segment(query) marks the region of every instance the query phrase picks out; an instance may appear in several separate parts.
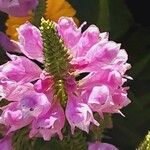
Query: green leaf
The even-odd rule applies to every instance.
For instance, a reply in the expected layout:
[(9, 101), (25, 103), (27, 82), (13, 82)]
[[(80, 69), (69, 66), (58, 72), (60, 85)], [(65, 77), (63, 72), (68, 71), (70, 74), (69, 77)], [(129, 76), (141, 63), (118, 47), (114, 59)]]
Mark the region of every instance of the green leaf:
[(113, 38), (118, 38), (120, 37), (127, 32), (132, 23), (133, 20), (131, 15), (123, 0), (99, 0), (99, 15), (98, 17), (97, 24), (103, 32), (104, 31), (110, 32), (110, 34)]
[(61, 148), (60, 142), (61, 142), (59, 139), (55, 138), (53, 138), (49, 141), (45, 141), (41, 138), (38, 138), (38, 140), (37, 138), (34, 146), (34, 149), (32, 150), (51, 150), (49, 149), (54, 150), (60, 150)]
[(133, 23), (133, 19), (131, 14), (126, 6), (124, 1), (122, 0), (87, 0), (69, 0), (69, 1), (74, 7), (77, 11), (77, 16), (81, 22), (86, 21), (89, 23), (87, 24), (95, 24), (99, 27), (101, 31), (109, 32), (113, 39), (115, 38), (119, 38), (126, 33), (132, 24)]
[(150, 93), (145, 93), (145, 94), (141, 96), (138, 98), (137, 99), (138, 102), (140, 106), (148, 106), (149, 103), (150, 105)]
[(76, 9), (77, 15), (77, 19), (78, 17), (81, 22), (87, 21), (87, 23), (91, 24), (95, 24), (97, 22), (99, 7), (98, 8), (99, 4), (99, 0), (87, 0), (89, 1), (85, 0), (69, 0), (70, 4)]
[(102, 30), (103, 29), (105, 31), (111, 31), (110, 22), (110, 16), (111, 18), (110, 14), (109, 1), (107, 0), (100, 0), (99, 7), (100, 11), (99, 12), (98, 24)]
[[(132, 66), (134, 67), (130, 70), (134, 69), (135, 65), (142, 61), (144, 62), (144, 58), (145, 59), (147, 59), (149, 54), (150, 44), (150, 27), (144, 27), (141, 26), (137, 27), (134, 31), (130, 33), (125, 40), (123, 47), (124, 47), (128, 50), (129, 56), (129, 62), (132, 62)], [(149, 79), (148, 76), (150, 77), (150, 73), (149, 69), (145, 69), (144, 72), (144, 73), (141, 77), (142, 79), (146, 78), (144, 79)], [(145, 67), (144, 65), (143, 68)], [(146, 62), (147, 60), (145, 60)]]
[(64, 150), (86, 150), (87, 148), (86, 136), (84, 135), (82, 131), (78, 130), (77, 129), (73, 135), (70, 133), (63, 137), (65, 138), (61, 141), (60, 140), (61, 144), (61, 149)]
[(134, 65), (131, 71), (131, 73), (133, 77), (134, 78), (138, 76), (143, 70), (146, 65), (150, 62), (150, 55), (145, 55), (147, 56), (143, 56), (145, 57), (143, 58), (138, 62), (135, 64)]
[(73, 136), (69, 131), (69, 134), (64, 134), (63, 140), (58, 139), (60, 138), (54, 137), (49, 141), (44, 141), (43, 139), (39, 139), (39, 138), (35, 141), (34, 148), (36, 150), (50, 150), (48, 149), (55, 150), (86, 150), (87, 148), (86, 136), (82, 134), (84, 133), (83, 132), (78, 130), (78, 132), (77, 130)]

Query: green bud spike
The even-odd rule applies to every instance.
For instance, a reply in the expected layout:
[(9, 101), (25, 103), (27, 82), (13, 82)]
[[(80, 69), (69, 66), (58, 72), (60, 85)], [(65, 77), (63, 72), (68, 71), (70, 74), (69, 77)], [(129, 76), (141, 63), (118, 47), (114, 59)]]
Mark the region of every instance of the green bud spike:
[(147, 137), (146, 135), (145, 139), (140, 145), (137, 149), (138, 150), (150, 150), (150, 132), (149, 130)]
[(36, 8), (33, 12), (32, 24), (38, 27), (39, 27), (41, 23), (41, 19), (45, 14), (47, 4), (47, 0), (39, 0), (38, 6)]
[(42, 18), (41, 21), (41, 26), (40, 28), (43, 40), (44, 49), (45, 63), (45, 70), (49, 73), (53, 75), (55, 79), (63, 79), (66, 75), (68, 71), (69, 67), (69, 66), (68, 58), (69, 56), (63, 42), (59, 36), (55, 28), (54, 22), (47, 20), (47, 21)]
[(64, 82), (64, 79), (67, 75), (69, 71), (69, 62), (68, 58), (69, 56), (67, 48), (64, 45), (64, 43), (59, 36), (55, 27), (55, 26), (54, 22), (47, 20), (47, 21), (42, 18), (41, 21), (41, 26), (40, 28), (43, 40), (44, 54), (44, 56), (45, 60), (44, 65), (46, 72), (51, 74), (53, 76), (55, 84), (54, 86), (55, 90), (55, 96), (57, 96), (63, 105), (65, 105), (67, 98)]

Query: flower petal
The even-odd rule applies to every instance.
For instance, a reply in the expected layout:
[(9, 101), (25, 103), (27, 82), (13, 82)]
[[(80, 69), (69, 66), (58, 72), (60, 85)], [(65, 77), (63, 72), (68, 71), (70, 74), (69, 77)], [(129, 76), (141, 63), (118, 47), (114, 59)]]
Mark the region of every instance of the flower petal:
[(19, 35), (18, 34), (20, 48), (23, 54), (24, 54), (31, 59), (34, 59), (40, 61), (38, 62), (43, 62), (43, 50), (41, 34), (38, 28), (37, 28), (30, 23), (28, 22), (20, 26), (17, 30)]

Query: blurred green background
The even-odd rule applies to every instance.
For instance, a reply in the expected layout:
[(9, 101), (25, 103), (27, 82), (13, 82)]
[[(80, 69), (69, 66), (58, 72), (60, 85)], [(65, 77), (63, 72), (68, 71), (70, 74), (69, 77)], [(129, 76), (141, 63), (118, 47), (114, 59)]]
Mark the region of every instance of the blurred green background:
[[(74, 7), (77, 11), (77, 16), (81, 23), (86, 20), (90, 24), (95, 24), (99, 27), (101, 31), (106, 31), (110, 33), (110, 39), (122, 43), (122, 48), (125, 48), (129, 55), (129, 59), (128, 61), (132, 66), (132, 70), (128, 71), (128, 75), (133, 76), (134, 80), (127, 83), (130, 87), (129, 94), (129, 98), (131, 99), (132, 103), (122, 110), (126, 117), (123, 117), (117, 114), (113, 116), (113, 129), (105, 131), (107, 138), (103, 141), (111, 143), (118, 147), (121, 150), (135, 150), (138, 144), (142, 141), (144, 137), (150, 129), (150, 81), (150, 27), (150, 10), (148, 0), (68, 0)], [(7, 17), (4, 13), (0, 13), (0, 31), (5, 31), (5, 21)], [(6, 57), (5, 53), (1, 49), (0, 54), (0, 65), (6, 61)]]

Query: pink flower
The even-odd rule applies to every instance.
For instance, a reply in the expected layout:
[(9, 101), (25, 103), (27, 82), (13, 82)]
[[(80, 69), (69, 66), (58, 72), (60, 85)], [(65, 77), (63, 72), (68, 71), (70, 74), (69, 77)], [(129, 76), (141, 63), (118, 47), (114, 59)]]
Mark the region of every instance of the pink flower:
[(37, 93), (32, 90), (28, 91), (25, 92), (27, 93), (24, 93), (21, 99), (16, 102), (13, 102), (2, 108), (1, 108), (3, 111), (0, 117), (0, 123), (5, 125), (9, 128), (8, 132), (14, 131), (19, 129), (25, 126), (30, 124), (34, 118), (44, 115), (49, 111), (50, 105), (51, 107), (50, 103), (45, 95), (41, 93)]
[(8, 135), (4, 137), (5, 138), (0, 139), (0, 148), (2, 148), (4, 150), (12, 150), (12, 140), (11, 142), (12, 135)]
[(54, 83), (53, 78), (48, 74), (47, 74), (44, 70), (41, 74), (39, 79), (34, 85), (35, 90), (40, 93), (44, 93), (48, 91), (49, 93), (52, 89), (52, 87)]
[(38, 93), (34, 91), (27, 91), (24, 95), (20, 101), (20, 105), (22, 112), (31, 116), (36, 117), (44, 115), (48, 112), (51, 105), (45, 94), (41, 93)]
[(112, 105), (114, 105), (114, 104), (111, 97), (110, 92), (107, 86), (103, 85), (99, 86), (95, 86), (92, 90), (89, 96), (88, 101), (89, 102), (87, 102), (90, 107), (91, 107), (93, 111), (97, 111), (101, 116), (103, 116), (102, 113), (104, 108), (108, 108)]
[[(70, 51), (70, 54), (73, 55), (73, 59), (71, 60), (71, 64), (74, 65), (78, 72), (82, 73), (83, 72), (99, 71), (100, 70), (104, 68), (111, 68), (121, 72), (123, 72), (119, 69), (124, 68), (124, 74), (129, 67), (126, 63), (127, 59), (127, 55), (125, 51), (121, 49), (120, 48), (120, 44), (118, 44), (112, 41), (109, 41), (108, 37), (108, 33), (100, 33), (99, 29), (96, 26), (92, 25), (86, 30), (82, 33), (81, 32), (82, 25), (79, 29), (70, 18), (60, 18), (57, 25), (57, 28), (60, 35), (65, 42), (65, 43), (68, 47)], [(83, 62), (86, 64), (83, 68), (80, 68), (80, 65), (84, 63)], [(75, 42), (75, 44), (69, 44), (71, 39), (72, 42)], [(71, 35), (72, 35), (71, 38), (67, 38)], [(79, 35), (80, 36), (75, 36), (75, 35)], [(78, 67), (79, 64), (79, 69)]]
[(91, 61), (89, 62), (93, 62), (94, 63), (95, 61), (101, 63), (106, 63), (108, 64), (113, 61), (113, 59), (117, 56), (117, 52), (118, 53), (120, 48), (120, 44), (118, 44), (112, 41), (108, 41), (107, 43), (103, 44), (101, 44), (101, 40), (100, 42), (96, 44), (87, 52), (86, 57)]
[(0, 117), (0, 124), (1, 124), (5, 125), (8, 129), (8, 130), (7, 134), (13, 131), (15, 131), (22, 128), (23, 127), (31, 123), (32, 119), (30, 116), (28, 116), (24, 115), (19, 106), (19, 103), (15, 102), (11, 103), (5, 107)]
[(27, 56), (27, 57), (31, 59), (35, 59), (39, 61), (39, 62), (43, 62), (43, 49), (41, 35), (39, 29), (34, 26), (28, 22), (20, 26), (17, 30), (19, 35), (18, 36), (19, 40), (19, 44), (21, 52)]
[(4, 79), (0, 79), (0, 100), (4, 98), (8, 100), (9, 101), (20, 101), (20, 100), (24, 95), (26, 92), (33, 89), (33, 85), (30, 83), (23, 83), (23, 84), (8, 80), (7, 78), (2, 78)]
[(30, 12), (29, 11), (33, 9), (37, 6), (38, 2), (37, 0), (11, 0), (13, 1), (7, 0), (0, 0), (0, 10), (4, 12), (10, 14), (8, 15), (17, 16), (28, 16), (26, 15)]
[(0, 30), (0, 46), (4, 48), (2, 49), (5, 49), (5, 51), (12, 52), (10, 51), (17, 52), (18, 52), (18, 46), (15, 42), (15, 41), (9, 39), (9, 37), (2, 32)]
[(88, 150), (118, 150), (116, 147), (110, 144), (106, 143), (102, 143), (98, 141), (94, 142), (96, 143), (90, 143), (88, 147)]
[(92, 90), (87, 101), (88, 105), (92, 108), (92, 110), (97, 112), (99, 113), (101, 117), (103, 117), (103, 113), (120, 113), (120, 109), (125, 106), (129, 104), (130, 102), (131, 101), (127, 98), (127, 94), (125, 90), (124, 91), (120, 89), (119, 89), (115, 91), (111, 91), (106, 85), (102, 85), (100, 86), (95, 86)]
[[(127, 62), (128, 56), (125, 50), (120, 49), (121, 45), (109, 40), (108, 33), (101, 33), (98, 28), (94, 25), (89, 26), (83, 33), (82, 28), (85, 23), (84, 23), (78, 28), (72, 20), (74, 19), (61, 17), (58, 22), (54, 24), (58, 33), (68, 49), (69, 58), (66, 67), (62, 66), (59, 61), (56, 67), (56, 73), (59, 72), (59, 76), (55, 76), (55, 73), (51, 72), (52, 68), (48, 68), (49, 72), (44, 71), (35, 63), (31, 60), (39, 61), (43, 66), (51, 67), (51, 65), (43, 64), (45, 59), (49, 60), (48, 55), (44, 55), (42, 38), (39, 29), (27, 22), (18, 28), (19, 38), (18, 47), (19, 45), (20, 50), (25, 56), (8, 55), (12, 60), (0, 67), (0, 95), (2, 100), (4, 98), (11, 103), (1, 108), (2, 112), (0, 119), (0, 123), (4, 125), (8, 128), (8, 133), (19, 129), (28, 125), (30, 126), (30, 137), (43, 137), (44, 140), (50, 140), (53, 136), (58, 135), (61, 140), (63, 137), (61, 130), (63, 129), (66, 118), (71, 127), (72, 134), (76, 127), (88, 133), (90, 129), (90, 125), (94, 124), (99, 127), (99, 123), (94, 118), (93, 113), (97, 112), (102, 118), (104, 113), (121, 113), (120, 110), (131, 102), (127, 96), (127, 87), (123, 87), (124, 83), (131, 78), (124, 73), (131, 67)], [(98, 149), (114, 148), (110, 145), (105, 143), (98, 142), (94, 144), (90, 144), (89, 150)], [(76, 81), (76, 77), (80, 76), (81, 74), (82, 78)], [(51, 61), (52, 65), (57, 63)], [(62, 61), (64, 58), (60, 58)], [(64, 74), (62, 73), (64, 68)]]
[(81, 102), (81, 100), (79, 99), (76, 98), (78, 97), (71, 95), (73, 96), (69, 96), (68, 101), (68, 103), (66, 109), (66, 116), (69, 123), (71, 127), (72, 133), (74, 133), (75, 126), (76, 127), (77, 127), (82, 130), (87, 132), (88, 134), (89, 130), (89, 127), (91, 123), (93, 123), (97, 126), (99, 126), (99, 123), (94, 119), (92, 111), (86, 103)]
[(95, 44), (99, 41), (99, 35), (100, 33), (98, 27), (94, 26), (96, 25), (92, 25), (90, 26), (85, 30), (81, 36), (81, 37), (76, 45), (73, 47), (71, 49), (75, 57), (80, 57), (85, 56), (88, 50)]
[(76, 44), (79, 40), (81, 36), (81, 28), (77, 29), (77, 25), (74, 22), (72, 18), (68, 18), (62, 17), (62, 18), (58, 20), (57, 29), (60, 35), (64, 41), (66, 45), (70, 48), (76, 45)]
[(58, 134), (60, 139), (64, 138), (63, 137), (62, 133), (61, 132), (62, 128), (64, 127), (65, 119), (64, 112), (61, 106), (59, 106), (61, 105), (57, 103), (53, 105), (50, 109), (44, 116), (40, 116), (36, 119), (33, 121), (32, 126), (30, 133), (30, 137), (35, 137), (33, 136), (41, 137), (41, 136), (47, 141), (51, 139), (51, 137), (55, 135), (56, 134)]
[(37, 65), (25, 57), (24, 56), (20, 56), (12, 55), (8, 54), (9, 58), (10, 56), (11, 61), (10, 61), (5, 64), (1, 66), (0, 65), (0, 70), (3, 75), (4, 76), (8, 78), (10, 80), (18, 82), (20, 81), (21, 82), (30, 82), (35, 80), (38, 79), (42, 71), (38, 66), (39, 65)]

